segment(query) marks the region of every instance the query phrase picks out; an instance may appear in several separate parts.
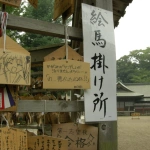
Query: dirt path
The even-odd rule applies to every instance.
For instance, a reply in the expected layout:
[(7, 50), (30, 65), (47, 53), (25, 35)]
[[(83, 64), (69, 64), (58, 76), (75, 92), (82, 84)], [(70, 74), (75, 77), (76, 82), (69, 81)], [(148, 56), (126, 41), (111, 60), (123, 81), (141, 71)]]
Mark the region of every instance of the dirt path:
[(141, 116), (140, 119), (132, 119), (132, 117), (118, 117), (118, 150), (150, 150), (150, 116)]

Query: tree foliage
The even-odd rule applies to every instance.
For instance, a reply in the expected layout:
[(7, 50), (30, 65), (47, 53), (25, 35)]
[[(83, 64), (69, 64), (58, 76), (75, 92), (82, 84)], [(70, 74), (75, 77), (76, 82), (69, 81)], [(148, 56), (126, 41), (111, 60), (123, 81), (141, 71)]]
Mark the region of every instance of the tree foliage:
[[(26, 9), (25, 13), (22, 15), (25, 17), (31, 18), (44, 21), (52, 22), (53, 14), (53, 12), (54, 0), (38, 0), (38, 8), (36, 8), (36, 9), (29, 4), (27, 8)], [(23, 47), (28, 48), (42, 46), (48, 45), (56, 43), (59, 43), (63, 40), (58, 38), (48, 36), (44, 36), (39, 34), (28, 33), (25, 33), (20, 36), (20, 42)], [(56, 23), (60, 23), (61, 21), (59, 18)]]
[[(53, 16), (53, 12), (54, 0), (38, 0), (38, 6), (36, 9), (28, 3), (25, 4), (27, 5), (22, 4), (20, 9), (16, 9), (12, 8), (7, 9), (7, 12), (12, 13), (10, 14), (20, 15), (24, 17), (32, 18), (35, 19), (43, 21), (52, 22), (53, 20), (52, 21)], [(62, 42), (62, 39), (48, 36), (42, 36), (44, 35), (30, 33), (24, 32), (19, 32), (11, 30), (7, 31), (8, 35), (15, 39), (26, 49), (34, 47), (50, 45), (51, 44), (58, 43)], [(56, 22), (54, 23), (61, 23), (61, 18), (58, 18)], [(35, 25), (36, 27), (36, 24)]]
[(126, 55), (120, 58), (117, 62), (117, 76), (118, 80), (120, 80), (125, 83), (145, 83), (149, 82), (150, 84), (150, 47), (146, 48), (148, 49), (142, 50), (137, 50), (131, 51), (129, 55)]
[[(22, 1), (21, 6), (20, 8), (13, 7), (8, 5), (5, 6), (5, 11), (9, 14), (13, 14), (18, 15), (16, 16), (21, 16), (21, 13), (22, 15), (24, 11), (25, 13), (26, 8), (25, 3), (26, 2)], [(20, 32), (19, 32), (15, 30), (7, 29), (7, 35), (9, 36), (16, 41), (17, 41), (17, 40), (20, 36)], [(9, 17), (9, 16), (8, 14), (8, 19)]]

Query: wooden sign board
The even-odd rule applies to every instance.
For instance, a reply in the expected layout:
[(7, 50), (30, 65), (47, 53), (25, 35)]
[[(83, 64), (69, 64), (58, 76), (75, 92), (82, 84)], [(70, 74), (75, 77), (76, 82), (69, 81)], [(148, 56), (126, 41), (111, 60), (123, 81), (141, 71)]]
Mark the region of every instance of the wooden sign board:
[(20, 7), (21, 1), (22, 0), (0, 0), (0, 4), (1, 3), (12, 6), (16, 7)]
[(48, 136), (44, 136), (42, 135), (40, 136), (29, 136), (28, 139), (28, 149), (31, 150), (68, 150), (68, 141), (64, 139), (56, 138)]
[(3, 51), (0, 51), (0, 84), (6, 84), (23, 85), (30, 85), (30, 77), (31, 59), (30, 55), (22, 54), (18, 52), (9, 51), (7, 50), (4, 54)]
[(19, 129), (15, 129), (6, 127), (2, 128), (0, 128), (0, 150), (4, 150), (8, 149), (13, 150), (27, 150), (27, 132)]
[[(44, 61), (60, 60), (67, 58), (66, 57), (66, 46), (65, 45), (61, 47), (48, 55), (44, 57)], [(71, 60), (83, 61), (83, 57), (80, 55), (74, 50), (69, 46), (68, 47), (68, 59)]]
[[(10, 141), (7, 140), (7, 137), (9, 137), (9, 131), (8, 131), (8, 127), (0, 128), (0, 150), (4, 150), (5, 149), (5, 150), (10, 148)], [(7, 141), (6, 140), (7, 140)]]
[(17, 106), (16, 105), (8, 108), (2, 109), (0, 109), (0, 112), (4, 112), (2, 111), (9, 112), (16, 112), (17, 110)]
[(10, 135), (9, 133), (10, 137), (9, 135), (11, 141), (9, 142), (13, 145), (11, 145), (12, 149), (10, 150), (17, 150), (18, 147), (17, 144), (13, 144), (18, 142), (17, 138), (18, 139), (17, 133), (17, 129), (13, 128), (9, 128)]
[(16, 128), (17, 132), (17, 149), (20, 150), (27, 150), (28, 149), (27, 140), (27, 132), (23, 130), (17, 129)]
[(86, 150), (96, 150), (97, 148), (97, 144), (98, 128), (96, 127), (91, 126), (87, 125), (79, 124), (77, 125), (73, 123), (66, 123), (64, 124), (56, 124), (52, 125), (52, 136), (53, 136), (64, 139), (68, 140), (68, 150)]
[(89, 89), (90, 87), (90, 67), (89, 63), (82, 62), (73, 60), (57, 60), (55, 61), (48, 61), (43, 63), (43, 88), (46, 89)]
[(74, 12), (75, 6), (75, 0), (70, 0), (71, 4), (71, 8), (70, 6), (62, 15), (63, 19), (65, 20), (69, 18)]
[(28, 0), (31, 5), (35, 8), (37, 8), (38, 4), (38, 0)]
[(60, 16), (70, 7), (71, 7), (71, 1), (69, 0), (55, 0), (54, 7), (54, 12), (53, 19), (55, 20)]
[[(28, 55), (30, 55), (30, 53), (15, 41), (8, 36), (6, 34), (6, 38), (5, 45), (6, 51), (11, 51), (23, 54)], [(0, 37), (0, 51), (3, 51), (4, 49), (4, 37), (2, 37), (4, 36)]]
[(3, 137), (2, 132), (2, 128), (0, 128), (0, 150), (2, 150), (2, 135)]
[(131, 113), (131, 116), (140, 116), (140, 113)]
[(132, 119), (140, 119), (139, 116), (140, 118), (140, 113), (139, 113), (133, 112), (135, 113), (131, 113)]
[(91, 67), (90, 69), (91, 75), (91, 89), (84, 91), (84, 95), (85, 101), (84, 105), (85, 107), (85, 121), (88, 122), (112, 121), (117, 121), (117, 110), (116, 105), (117, 107), (116, 101), (117, 103), (116, 96), (116, 59), (115, 48), (114, 33), (113, 16), (113, 12), (102, 9), (98, 7), (96, 7), (82, 3), (82, 16), (83, 34), (84, 44), (83, 42), (84, 48), (84, 61), (89, 62)]

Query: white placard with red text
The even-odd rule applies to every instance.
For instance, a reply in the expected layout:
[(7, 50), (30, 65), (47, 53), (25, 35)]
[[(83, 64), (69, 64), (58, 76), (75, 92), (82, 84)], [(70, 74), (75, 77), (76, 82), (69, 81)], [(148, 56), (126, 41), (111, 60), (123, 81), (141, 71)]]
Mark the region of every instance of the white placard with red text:
[(82, 18), (83, 28), (84, 50), (84, 61), (88, 62), (90, 63), (91, 81), (91, 89), (87, 90), (86, 89), (84, 93), (85, 101), (85, 121), (88, 122), (111, 121), (117, 120), (116, 96), (116, 54), (115, 49), (114, 32), (113, 17), (113, 13), (109, 11), (99, 8), (85, 4), (82, 4)]

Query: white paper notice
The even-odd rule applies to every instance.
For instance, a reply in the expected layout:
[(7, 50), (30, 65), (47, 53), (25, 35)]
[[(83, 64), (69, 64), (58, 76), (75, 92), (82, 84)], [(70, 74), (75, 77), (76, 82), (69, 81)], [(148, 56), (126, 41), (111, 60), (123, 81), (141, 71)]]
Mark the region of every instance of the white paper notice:
[(84, 47), (84, 61), (90, 63), (91, 81), (91, 89), (87, 90), (86, 89), (84, 93), (85, 99), (85, 122), (89, 122), (110, 121), (117, 120), (116, 96), (116, 56), (115, 49), (114, 32), (113, 17), (113, 13), (109, 11), (89, 5), (85, 4), (82, 4), (82, 16)]

